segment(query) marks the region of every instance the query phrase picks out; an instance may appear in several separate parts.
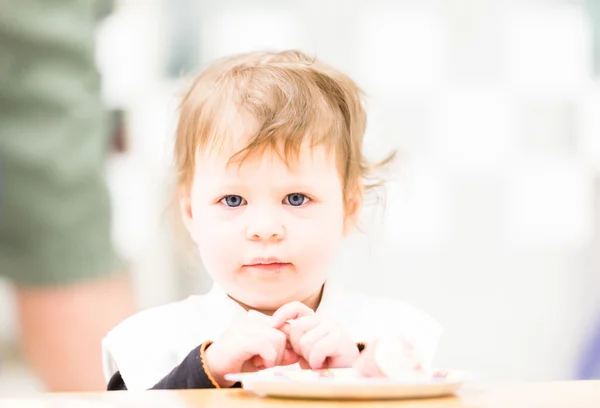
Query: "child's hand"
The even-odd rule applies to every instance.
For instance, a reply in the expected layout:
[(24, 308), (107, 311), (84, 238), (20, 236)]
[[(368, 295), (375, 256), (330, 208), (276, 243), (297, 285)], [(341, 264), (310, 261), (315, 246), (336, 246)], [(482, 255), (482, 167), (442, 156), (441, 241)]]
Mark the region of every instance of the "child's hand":
[(342, 329), (339, 325), (322, 319), (309, 308), (300, 302), (291, 302), (277, 310), (272, 317), (272, 326), (281, 330), (287, 335), (287, 340), (297, 355), (301, 357), (300, 361), (302, 366), (308, 365), (311, 369), (332, 368), (347, 368), (352, 366), (359, 356), (359, 352), (356, 344)]
[(249, 311), (246, 318), (231, 327), (216, 341), (207, 348), (205, 354), (205, 366), (219, 386), (224, 388), (232, 386), (233, 382), (227, 380), (223, 377), (228, 373), (251, 372), (280, 365), (283, 366), (298, 363), (299, 357), (293, 350), (286, 348), (287, 341), (285, 333), (270, 325), (270, 318), (257, 312)]

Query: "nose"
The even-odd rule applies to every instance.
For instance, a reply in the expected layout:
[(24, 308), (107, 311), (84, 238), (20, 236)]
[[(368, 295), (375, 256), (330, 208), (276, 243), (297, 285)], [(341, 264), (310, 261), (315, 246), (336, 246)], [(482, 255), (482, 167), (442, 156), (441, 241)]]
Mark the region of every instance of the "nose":
[(248, 226), (246, 232), (247, 239), (254, 241), (259, 241), (263, 240), (268, 241), (278, 241), (283, 239), (285, 234), (285, 228), (282, 219), (278, 214), (276, 209), (263, 209), (259, 211), (253, 211), (249, 216)]

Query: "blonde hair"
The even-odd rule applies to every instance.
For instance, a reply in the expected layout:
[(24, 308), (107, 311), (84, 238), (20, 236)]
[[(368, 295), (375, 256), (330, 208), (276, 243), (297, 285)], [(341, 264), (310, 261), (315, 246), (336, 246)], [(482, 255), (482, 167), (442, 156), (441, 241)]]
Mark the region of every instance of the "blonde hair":
[(280, 52), (255, 52), (232, 56), (218, 61), (202, 72), (194, 81), (182, 100), (175, 144), (175, 164), (179, 190), (189, 194), (198, 151), (209, 149), (222, 149), (227, 142), (227, 129), (230, 124), (231, 115), (241, 111), (250, 114), (258, 124), (257, 131), (249, 137), (244, 148), (236, 152), (229, 160), (241, 163), (248, 156), (271, 149), (279, 154), (286, 164), (297, 158), (301, 147), (305, 142), (326, 147), (335, 154), (344, 192), (344, 198), (348, 199), (348, 192), (359, 188), (361, 192), (382, 185), (383, 181), (375, 175), (376, 171), (392, 161), (395, 153), (391, 154), (380, 163), (369, 163), (361, 151), (366, 125), (366, 114), (363, 104), (363, 94), (354, 81), (344, 74), (298, 51), (291, 50)]

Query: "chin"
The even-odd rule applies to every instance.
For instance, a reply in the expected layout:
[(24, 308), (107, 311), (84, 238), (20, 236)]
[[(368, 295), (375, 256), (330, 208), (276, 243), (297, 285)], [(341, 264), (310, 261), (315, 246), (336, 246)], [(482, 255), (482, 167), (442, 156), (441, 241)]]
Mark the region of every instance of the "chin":
[(274, 311), (278, 309), (282, 306), (295, 300), (291, 298), (275, 298), (275, 299), (271, 297), (268, 301), (264, 298), (249, 298), (247, 302), (242, 300), (242, 302), (251, 307), (256, 309), (263, 310), (270, 310)]
[(263, 310), (272, 310), (274, 311), (278, 309), (282, 306), (293, 301), (302, 299), (297, 299), (294, 293), (287, 293), (280, 291), (275, 293), (271, 291), (256, 291), (250, 295), (244, 292), (246, 291), (240, 288), (240, 290), (236, 291), (240, 296), (236, 296), (232, 291), (232, 296), (239, 301), (252, 308)]
[(319, 290), (321, 283), (313, 290), (306, 287), (299, 288), (299, 282), (290, 283), (290, 284), (267, 285), (245, 282), (233, 283), (229, 285), (223, 285), (224, 289), (234, 298), (238, 301), (252, 308), (267, 311), (274, 311), (286, 304), (295, 301), (303, 301), (312, 295), (317, 290)]

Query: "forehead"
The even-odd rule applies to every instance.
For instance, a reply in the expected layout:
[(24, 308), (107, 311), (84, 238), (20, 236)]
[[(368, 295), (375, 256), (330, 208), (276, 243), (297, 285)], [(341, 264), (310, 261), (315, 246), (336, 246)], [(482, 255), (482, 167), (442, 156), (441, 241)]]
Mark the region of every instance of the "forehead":
[(310, 184), (315, 183), (323, 184), (340, 183), (338, 171), (332, 152), (321, 146), (311, 147), (304, 143), (300, 148), (297, 156), (292, 157), (286, 160), (281, 153), (271, 149), (254, 152), (245, 157), (243, 161), (230, 161), (231, 154), (223, 152), (207, 152), (198, 156), (195, 174), (198, 181), (210, 184), (241, 180), (246, 184), (258, 183), (271, 181), (281, 185), (292, 181)]
[(336, 165), (335, 150), (325, 145), (312, 145), (311, 137), (305, 137), (293, 151), (287, 151), (284, 141), (275, 145), (267, 143), (239, 157), (235, 155), (247, 147), (250, 139), (256, 134), (259, 124), (253, 116), (239, 109), (230, 114), (227, 128), (222, 128), (220, 141), (217, 145), (207, 146), (198, 150), (196, 160), (195, 178), (208, 183), (221, 181), (245, 179), (249, 182), (254, 180), (257, 176), (267, 180), (279, 179), (279, 183), (289, 179), (302, 180), (306, 182), (327, 181), (339, 182), (338, 171)]

